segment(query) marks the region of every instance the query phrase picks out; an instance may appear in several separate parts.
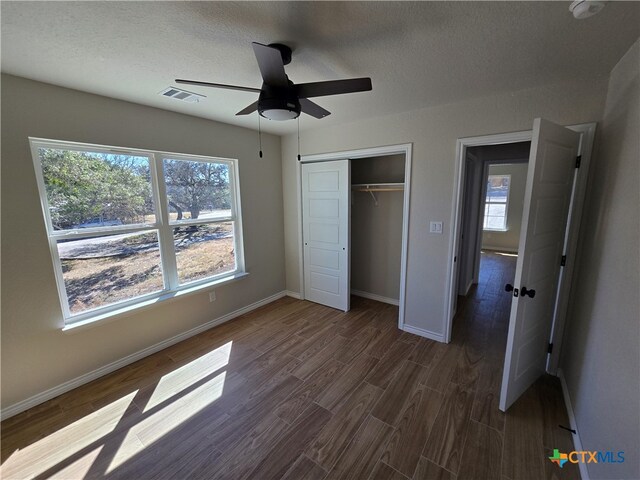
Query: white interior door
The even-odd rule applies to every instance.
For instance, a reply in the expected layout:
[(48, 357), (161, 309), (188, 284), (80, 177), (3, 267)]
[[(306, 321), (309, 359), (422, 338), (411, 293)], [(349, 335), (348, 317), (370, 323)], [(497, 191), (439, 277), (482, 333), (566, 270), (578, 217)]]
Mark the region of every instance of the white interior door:
[(345, 311), (349, 310), (350, 304), (350, 160), (339, 160), (306, 164), (302, 164), (302, 185), (305, 299)]
[(578, 133), (542, 119), (535, 119), (534, 124), (524, 202), (524, 208), (515, 278), (500, 401), (500, 409), (505, 412), (545, 370), (547, 351), (555, 304), (560, 267), (580, 137)]

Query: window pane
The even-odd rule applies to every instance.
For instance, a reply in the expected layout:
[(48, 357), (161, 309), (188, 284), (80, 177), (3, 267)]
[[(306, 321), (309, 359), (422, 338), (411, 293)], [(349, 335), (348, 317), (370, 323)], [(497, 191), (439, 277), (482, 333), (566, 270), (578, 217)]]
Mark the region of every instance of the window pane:
[(180, 284), (196, 281), (235, 270), (236, 265), (232, 222), (194, 226), (196, 225), (174, 228), (174, 237), (178, 275)]
[(151, 231), (143, 233), (132, 233), (58, 242), (57, 246), (62, 265), (63, 276), (71, 312), (74, 314), (159, 291), (163, 289), (162, 273), (157, 232)]
[(229, 164), (220, 163), (164, 159), (164, 174), (171, 222), (192, 219), (214, 219), (231, 216), (231, 200), (229, 172)]
[(499, 202), (506, 203), (510, 184), (510, 175), (489, 175), (487, 186), (487, 193), (486, 202)]
[(82, 228), (111, 227), (119, 225), (155, 222), (149, 161), (146, 157), (46, 148), (39, 148), (38, 153), (41, 164), (46, 191), (49, 211), (54, 230), (62, 230)]
[(490, 204), (487, 212), (486, 214), (490, 216), (505, 216), (506, 214), (506, 204)]
[(504, 217), (498, 217), (489, 216), (485, 217), (485, 228), (492, 229), (504, 229), (505, 227)]

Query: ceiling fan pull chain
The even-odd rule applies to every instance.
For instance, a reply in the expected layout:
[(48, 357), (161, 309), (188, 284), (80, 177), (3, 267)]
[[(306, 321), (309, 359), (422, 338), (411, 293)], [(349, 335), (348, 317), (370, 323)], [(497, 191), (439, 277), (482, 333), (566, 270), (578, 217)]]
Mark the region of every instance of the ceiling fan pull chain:
[(261, 124), (260, 115), (258, 112), (258, 118), (259, 136), (259, 157), (262, 158), (263, 156), (261, 141)]
[(301, 161), (300, 148), (300, 118), (298, 115), (297, 122), (297, 133), (298, 153), (297, 157), (298, 161)]

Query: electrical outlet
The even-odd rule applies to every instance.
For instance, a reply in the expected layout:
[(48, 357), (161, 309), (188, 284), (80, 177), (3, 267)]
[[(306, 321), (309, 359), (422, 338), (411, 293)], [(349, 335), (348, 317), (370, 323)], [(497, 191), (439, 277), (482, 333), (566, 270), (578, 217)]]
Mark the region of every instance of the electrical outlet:
[(210, 302), (214, 302), (216, 300), (216, 296), (215, 291), (211, 291), (209, 294), (209, 298)]
[(430, 233), (441, 234), (443, 233), (443, 222), (436, 222), (432, 221), (431, 223), (430, 221)]

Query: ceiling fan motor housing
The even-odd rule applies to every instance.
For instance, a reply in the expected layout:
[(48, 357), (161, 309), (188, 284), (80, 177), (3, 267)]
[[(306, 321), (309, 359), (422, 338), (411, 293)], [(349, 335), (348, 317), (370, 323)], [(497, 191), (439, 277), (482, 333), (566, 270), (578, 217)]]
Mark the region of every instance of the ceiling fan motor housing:
[(258, 100), (258, 112), (263, 117), (272, 120), (285, 120), (297, 118), (300, 115), (301, 109), (300, 103), (295, 91), (293, 88), (277, 88), (263, 83), (263, 87)]

